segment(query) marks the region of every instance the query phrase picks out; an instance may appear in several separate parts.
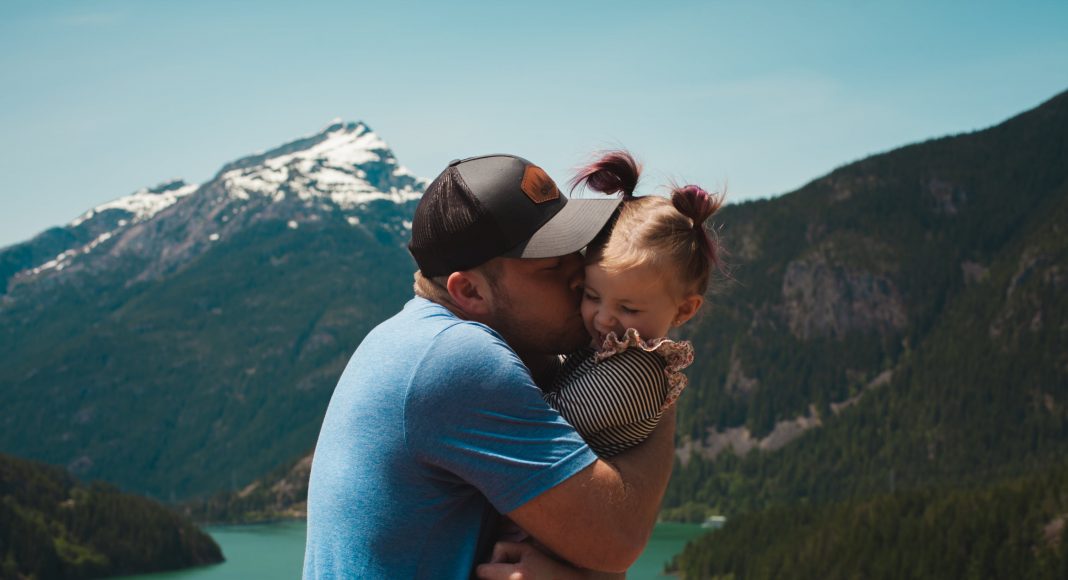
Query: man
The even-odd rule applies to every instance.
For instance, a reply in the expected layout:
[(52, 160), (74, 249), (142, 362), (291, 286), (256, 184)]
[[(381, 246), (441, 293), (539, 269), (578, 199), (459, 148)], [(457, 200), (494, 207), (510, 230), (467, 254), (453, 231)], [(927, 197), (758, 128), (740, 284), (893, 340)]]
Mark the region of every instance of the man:
[[(674, 414), (669, 412), (647, 442), (606, 462), (599, 459), (564, 420), (544, 402), (535, 381), (553, 373), (557, 354), (589, 344), (579, 313), (583, 268), (579, 251), (597, 234), (614, 212), (618, 201), (566, 199), (546, 173), (526, 160), (505, 154), (456, 160), (430, 184), (415, 213), (410, 250), (417, 264), (415, 299), (368, 334), (346, 367), (329, 405), (315, 453), (309, 491), (305, 578), (467, 578), (483, 554), (478, 540), (495, 510), (507, 515), (550, 551), (580, 568), (623, 572), (645, 548), (672, 465)], [(532, 565), (553, 561), (529, 545), (500, 544), (494, 552), (495, 566), (479, 569), (485, 575), (530, 571)]]

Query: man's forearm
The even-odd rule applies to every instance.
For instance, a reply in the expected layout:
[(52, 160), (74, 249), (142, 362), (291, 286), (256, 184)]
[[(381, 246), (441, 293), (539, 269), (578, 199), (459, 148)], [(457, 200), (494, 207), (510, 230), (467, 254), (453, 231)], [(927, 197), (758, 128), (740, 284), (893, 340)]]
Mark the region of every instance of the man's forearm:
[(578, 474), (530, 501), (508, 515), (552, 551), (579, 567), (606, 571), (623, 572), (638, 557), (648, 541), (674, 462), (675, 411), (673, 407), (664, 414), (659, 425), (645, 442), (607, 461), (599, 460)]
[(674, 437), (676, 426), (676, 411), (673, 405), (663, 415), (658, 425), (648, 439), (641, 444), (610, 459), (609, 462), (618, 470), (625, 494), (623, 500), (634, 520), (631, 525), (646, 531), (646, 540), (651, 532), (659, 513), (660, 507), (671, 473), (674, 462)]

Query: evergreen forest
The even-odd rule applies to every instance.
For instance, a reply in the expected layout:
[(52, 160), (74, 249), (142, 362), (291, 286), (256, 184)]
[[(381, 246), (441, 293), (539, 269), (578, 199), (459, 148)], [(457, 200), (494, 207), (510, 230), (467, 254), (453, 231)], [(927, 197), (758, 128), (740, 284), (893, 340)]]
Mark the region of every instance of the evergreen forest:
[(61, 469), (0, 454), (0, 579), (81, 579), (170, 570), (223, 561), (222, 553), (212, 538), (198, 529), (190, 520), (151, 500), (119, 492), (113, 485), (97, 482), (83, 485)]

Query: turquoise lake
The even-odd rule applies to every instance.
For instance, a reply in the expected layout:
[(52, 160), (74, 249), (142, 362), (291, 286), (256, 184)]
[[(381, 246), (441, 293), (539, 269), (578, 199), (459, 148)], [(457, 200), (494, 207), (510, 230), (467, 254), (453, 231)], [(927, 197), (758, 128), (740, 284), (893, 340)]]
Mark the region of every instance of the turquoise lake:
[[(174, 572), (122, 577), (124, 580), (240, 580), (291, 580), (300, 578), (302, 566), (306, 527), (305, 522), (284, 522), (263, 525), (210, 527), (206, 528), (222, 549), (227, 561), (221, 564)], [(627, 579), (644, 580), (670, 578), (661, 574), (665, 562), (682, 550), (688, 540), (708, 531), (695, 524), (662, 523), (657, 525), (646, 550), (627, 574)]]

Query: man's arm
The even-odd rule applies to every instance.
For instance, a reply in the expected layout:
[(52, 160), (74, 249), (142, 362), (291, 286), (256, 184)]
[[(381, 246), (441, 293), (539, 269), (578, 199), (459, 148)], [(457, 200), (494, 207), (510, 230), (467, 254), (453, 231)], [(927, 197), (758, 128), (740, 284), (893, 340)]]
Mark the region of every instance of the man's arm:
[(507, 515), (549, 549), (578, 567), (611, 572), (624, 572), (637, 558), (645, 547), (656, 520), (662, 498), (671, 473), (674, 457), (675, 407), (664, 413), (658, 426), (645, 442), (606, 461), (600, 459), (568, 479), (531, 500)]

